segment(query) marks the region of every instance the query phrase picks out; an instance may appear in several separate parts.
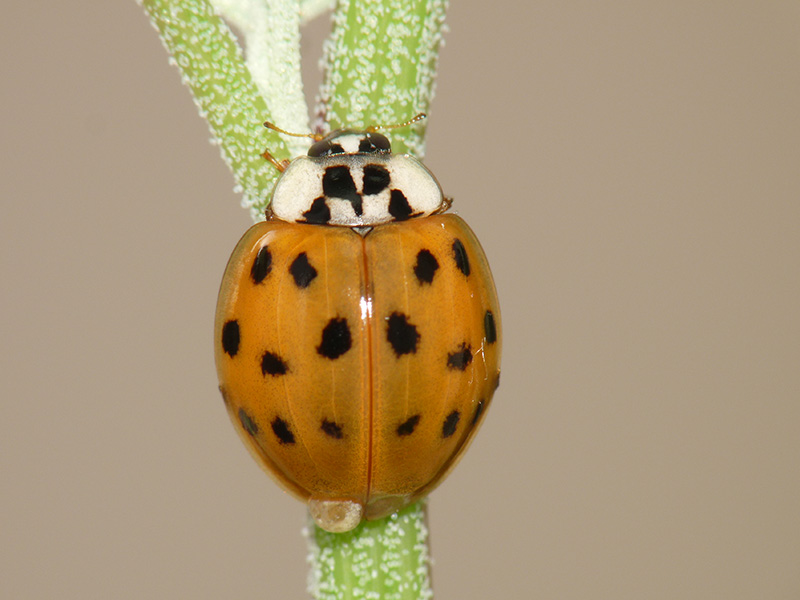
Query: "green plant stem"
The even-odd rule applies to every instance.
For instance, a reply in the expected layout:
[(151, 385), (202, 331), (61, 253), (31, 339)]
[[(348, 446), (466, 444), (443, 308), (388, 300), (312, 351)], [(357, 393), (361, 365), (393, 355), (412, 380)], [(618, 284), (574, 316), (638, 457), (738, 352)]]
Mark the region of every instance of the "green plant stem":
[[(446, 0), (339, 0), (333, 17), (334, 29), (325, 50), (325, 79), (321, 92), (321, 113), (332, 128), (398, 124), (405, 122), (421, 112), (428, 112), (433, 95), (438, 56), (447, 4)], [(397, 152), (409, 152), (420, 158), (424, 157), (424, 121), (421, 125), (392, 132), (393, 150)]]
[(364, 522), (351, 532), (335, 534), (324, 531), (314, 526), (309, 534), (312, 570), (309, 590), (317, 600), (352, 600), (373, 598), (384, 600), (426, 600), (433, 597), (430, 585), (429, 560), (427, 541), (428, 532), (425, 523), (424, 501), (406, 508), (394, 515), (378, 521)]
[[(321, 91), (320, 112), (331, 128), (400, 124), (410, 119), (420, 112), (428, 112), (433, 95), (437, 62), (446, 8), (446, 0), (339, 0), (333, 16), (333, 31), (325, 47), (325, 77)], [(419, 600), (431, 598), (429, 557), (423, 503), (418, 503), (384, 519), (363, 523), (350, 533), (330, 534), (313, 525), (309, 540), (311, 548), (312, 582), (310, 590), (317, 600), (354, 600), (374, 598), (384, 600)], [(424, 123), (389, 131), (394, 153), (409, 152), (421, 158), (424, 154)]]
[(189, 86), (201, 114), (208, 122), (214, 139), (220, 146), (222, 156), (233, 172), (237, 187), (243, 194), (243, 204), (263, 213), (263, 207), (278, 175), (277, 170), (261, 157), (267, 146), (276, 158), (289, 158), (289, 153), (281, 137), (274, 132), (264, 131), (263, 122), (272, 116), (244, 62), (242, 51), (228, 25), (220, 18), (207, 0), (140, 0), (143, 6), (180, 71), (184, 82)]

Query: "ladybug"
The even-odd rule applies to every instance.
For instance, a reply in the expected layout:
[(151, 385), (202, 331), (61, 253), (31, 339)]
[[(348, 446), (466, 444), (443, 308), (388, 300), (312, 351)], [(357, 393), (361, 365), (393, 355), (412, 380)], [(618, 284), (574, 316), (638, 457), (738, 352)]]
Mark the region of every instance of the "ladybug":
[(392, 154), (389, 140), (373, 128), (362, 131), (336, 130), (312, 144), (307, 155), (279, 165), (285, 169), (274, 188), (265, 221), (250, 227), (233, 251), (222, 280), (215, 320), (215, 357), (222, 395), (231, 420), (256, 461), (288, 491), (307, 501), (311, 515), (322, 529), (334, 532), (348, 531), (364, 520), (380, 519), (429, 494), (453, 467), (480, 426), (499, 381), (501, 322), (495, 287), (484, 252), (469, 226), (456, 215), (446, 213), (450, 205), (433, 174), (413, 156)]

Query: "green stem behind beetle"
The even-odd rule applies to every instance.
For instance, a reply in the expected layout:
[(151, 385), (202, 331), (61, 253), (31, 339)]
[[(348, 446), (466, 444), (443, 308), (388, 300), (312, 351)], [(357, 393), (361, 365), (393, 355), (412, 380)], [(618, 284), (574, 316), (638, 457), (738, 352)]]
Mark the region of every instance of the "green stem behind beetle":
[[(420, 113), (428, 111), (433, 94), (437, 60), (446, 8), (446, 0), (339, 0), (333, 16), (334, 28), (325, 49), (325, 80), (322, 87), (320, 112), (331, 128), (400, 124)], [(310, 536), (312, 571), (311, 591), (318, 600), (422, 600), (432, 597), (423, 503), (418, 503), (396, 514), (378, 521), (363, 523), (350, 533), (330, 534), (313, 525), (313, 532)], [(409, 152), (420, 158), (424, 155), (424, 122), (390, 132), (394, 153)]]
[[(419, 113), (428, 111), (433, 94), (436, 66), (447, 4), (446, 0), (339, 0), (333, 16), (334, 27), (325, 49), (325, 80), (322, 86), (320, 112), (331, 128), (397, 124), (407, 121)], [(385, 600), (422, 600), (433, 596), (430, 586), (427, 540), (423, 503), (418, 503), (385, 519), (361, 524), (353, 531), (343, 534), (328, 533), (313, 525), (314, 532), (310, 536), (312, 571), (312, 592), (318, 600), (352, 600), (374, 598)], [(422, 159), (425, 149), (424, 122), (391, 132), (392, 151), (409, 152)]]

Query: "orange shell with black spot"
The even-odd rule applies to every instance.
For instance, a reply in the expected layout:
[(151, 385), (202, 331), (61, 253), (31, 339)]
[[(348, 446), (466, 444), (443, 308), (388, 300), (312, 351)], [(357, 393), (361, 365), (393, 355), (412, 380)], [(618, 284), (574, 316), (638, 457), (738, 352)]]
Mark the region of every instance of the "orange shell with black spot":
[(468, 225), (456, 215), (435, 215), (377, 226), (364, 235), (355, 229), (271, 220), (257, 224), (248, 230), (232, 253), (221, 285), (215, 323), (215, 355), (221, 391), (229, 414), (243, 441), (261, 466), (289, 491), (307, 501), (317, 523), (330, 531), (346, 531), (362, 520), (383, 517), (428, 494), (454, 466), (479, 427), (499, 382), (501, 323), (494, 283), (482, 248)]

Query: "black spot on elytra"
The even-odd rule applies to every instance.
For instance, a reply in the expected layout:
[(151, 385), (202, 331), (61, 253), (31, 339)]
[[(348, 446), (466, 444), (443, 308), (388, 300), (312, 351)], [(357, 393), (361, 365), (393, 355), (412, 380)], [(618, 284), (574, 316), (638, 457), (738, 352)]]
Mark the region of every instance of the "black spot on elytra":
[(271, 424), (271, 428), (281, 444), (294, 444), (295, 440), (294, 435), (286, 422), (279, 417), (275, 417)]
[(310, 264), (306, 253), (302, 251), (292, 263), (289, 268), (289, 270), (297, 286), (301, 288), (307, 288), (315, 277), (317, 276), (317, 270)]
[(351, 348), (352, 344), (350, 330), (346, 319), (342, 318), (332, 318), (322, 331), (322, 337), (320, 345), (316, 349), (319, 354), (333, 360), (344, 354)]
[(393, 189), (391, 192), (390, 200), (388, 209), (390, 214), (398, 221), (402, 221), (406, 220), (411, 216), (412, 210), (406, 197), (403, 192), (397, 189)]
[(222, 346), (225, 353), (232, 357), (234, 357), (238, 352), (240, 341), (240, 328), (237, 320), (229, 320), (223, 325), (221, 339)]
[(324, 419), (321, 424), (321, 430), (327, 435), (335, 439), (343, 439), (343, 434), (342, 427), (338, 424), (332, 421)]
[(478, 403), (475, 409), (473, 416), (471, 420), (470, 426), (474, 426), (479, 419), (484, 409), (485, 402), (482, 398)]
[(309, 210), (302, 213), (306, 223), (313, 224), (326, 224), (330, 221), (331, 215), (330, 210), (324, 197), (318, 197), (313, 201)]
[(261, 366), (262, 374), (266, 376), (268, 374), (273, 376), (282, 375), (287, 372), (288, 368), (285, 362), (276, 354), (267, 351), (262, 355)]
[(258, 252), (251, 268), (251, 277), (254, 283), (257, 284), (261, 283), (270, 272), (272, 264), (272, 256), (268, 246), (264, 245)]
[(459, 239), (455, 239), (452, 245), (453, 254), (456, 265), (461, 272), (466, 276), (470, 276), (470, 265), (467, 253), (463, 244)]
[(487, 344), (492, 344), (496, 342), (497, 336), (496, 326), (493, 314), (491, 311), (487, 310), (485, 313), (484, 322), (485, 336)]
[(420, 420), (421, 416), (418, 414), (411, 417), (397, 427), (396, 431), (398, 436), (407, 436), (413, 433), (414, 430)]
[(498, 371), (495, 382), (494, 388), (495, 392), (499, 387), (500, 383), (500, 372)]
[(415, 353), (420, 336), (415, 325), (408, 322), (408, 317), (402, 313), (394, 312), (389, 317), (387, 323), (387, 339), (398, 358), (405, 354)]
[(436, 271), (439, 267), (439, 263), (431, 252), (426, 249), (418, 251), (416, 263), (414, 267), (414, 272), (420, 284), (428, 283), (426, 284), (431, 284)]
[(445, 438), (452, 436), (455, 432), (460, 419), (460, 414), (458, 410), (453, 410), (446, 418), (443, 423), (442, 430), (442, 437)]
[(457, 351), (448, 354), (447, 365), (450, 368), (464, 371), (471, 362), (472, 358), (471, 347), (467, 344), (463, 342)]
[(258, 433), (259, 429), (257, 425), (253, 419), (249, 416), (243, 408), (240, 408), (238, 412), (238, 416), (241, 423), (244, 429), (252, 436), (254, 436)]
[(323, 176), (323, 192), (327, 197), (343, 199), (349, 201), (352, 205), (356, 215), (362, 215), (362, 200), (361, 196), (358, 192), (349, 167), (345, 166), (336, 166), (326, 168)]
[(373, 195), (379, 193), (389, 186), (391, 179), (390, 175), (387, 169), (380, 165), (369, 164), (364, 166), (363, 171), (364, 175), (363, 188), (363, 195)]

